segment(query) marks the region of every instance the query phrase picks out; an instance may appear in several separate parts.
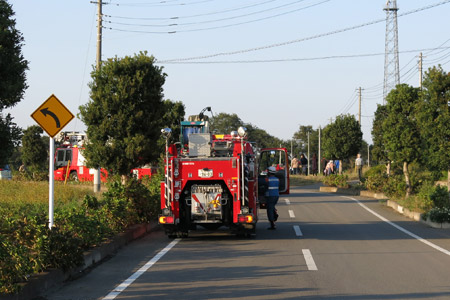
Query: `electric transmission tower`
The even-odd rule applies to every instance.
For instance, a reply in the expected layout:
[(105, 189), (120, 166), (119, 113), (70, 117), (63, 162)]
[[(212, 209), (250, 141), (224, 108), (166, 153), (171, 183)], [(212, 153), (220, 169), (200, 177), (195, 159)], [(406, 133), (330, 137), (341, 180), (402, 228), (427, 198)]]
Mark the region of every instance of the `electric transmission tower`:
[(396, 85), (400, 83), (399, 65), (398, 46), (398, 32), (397, 13), (398, 9), (396, 0), (388, 0), (384, 9), (386, 12), (386, 24), (385, 47), (384, 81), (383, 100), (384, 105), (386, 98), (388, 94)]

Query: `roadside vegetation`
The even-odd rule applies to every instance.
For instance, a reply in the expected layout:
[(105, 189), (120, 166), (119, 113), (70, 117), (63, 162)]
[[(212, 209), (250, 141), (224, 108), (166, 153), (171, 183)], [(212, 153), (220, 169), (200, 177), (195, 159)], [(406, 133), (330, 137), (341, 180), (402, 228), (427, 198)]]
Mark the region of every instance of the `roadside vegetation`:
[(131, 225), (148, 222), (156, 219), (159, 212), (159, 199), (160, 175), (154, 175), (153, 178), (139, 181), (131, 179), (123, 186), (118, 178), (108, 183), (108, 190), (97, 196), (91, 190), (91, 185), (69, 184), (55, 184), (55, 202), (54, 227), (50, 230), (48, 226), (48, 182), (20, 181), (0, 181), (0, 188), (2, 195), (0, 202), (0, 274), (0, 293), (12, 293), (17, 291), (22, 283), (26, 281), (31, 275), (52, 268), (58, 268), (66, 270), (82, 264), (83, 252), (100, 244), (116, 234), (125, 230)]

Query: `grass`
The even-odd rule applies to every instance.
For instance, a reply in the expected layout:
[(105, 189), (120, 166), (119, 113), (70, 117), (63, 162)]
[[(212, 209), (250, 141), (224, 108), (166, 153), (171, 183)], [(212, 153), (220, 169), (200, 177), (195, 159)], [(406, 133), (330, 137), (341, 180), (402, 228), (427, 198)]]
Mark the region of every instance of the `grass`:
[(322, 182), (322, 177), (321, 175), (317, 176), (313, 176), (295, 175), (290, 175), (290, 186), (298, 186), (313, 185), (313, 184)]
[[(11, 206), (29, 204), (41, 204), (48, 203), (49, 197), (49, 183), (44, 181), (24, 181), (4, 180), (0, 180), (0, 204)], [(94, 195), (91, 185), (69, 184), (64, 185), (62, 182), (55, 182), (54, 189), (54, 199), (56, 205), (65, 204), (75, 201), (79, 201), (83, 199), (86, 194)]]

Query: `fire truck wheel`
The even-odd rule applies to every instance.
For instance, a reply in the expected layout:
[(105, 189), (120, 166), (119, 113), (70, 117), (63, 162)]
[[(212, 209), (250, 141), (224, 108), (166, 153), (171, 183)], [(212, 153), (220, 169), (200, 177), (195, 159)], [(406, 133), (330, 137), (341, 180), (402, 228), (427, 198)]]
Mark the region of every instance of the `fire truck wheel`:
[(71, 172), (69, 176), (69, 179), (72, 181), (78, 181), (78, 177), (76, 172)]

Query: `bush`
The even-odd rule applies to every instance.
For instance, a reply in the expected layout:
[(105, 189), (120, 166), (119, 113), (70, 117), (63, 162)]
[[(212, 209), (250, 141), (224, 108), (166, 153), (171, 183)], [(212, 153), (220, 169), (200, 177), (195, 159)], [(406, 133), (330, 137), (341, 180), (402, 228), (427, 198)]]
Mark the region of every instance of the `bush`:
[(366, 180), (365, 178), (364, 184), (366, 189), (370, 191), (377, 192), (383, 192), (386, 184), (388, 180), (388, 177), (386, 173), (386, 167), (383, 165), (377, 165), (377, 166), (370, 168), (365, 174)]
[(440, 223), (449, 222), (450, 222), (450, 208), (432, 208), (430, 211), (423, 215), (423, 218), (426, 219), (429, 217), (432, 222)]
[(347, 188), (349, 187), (348, 180), (348, 176), (346, 175), (330, 174), (332, 175), (326, 176), (323, 178), (323, 182), (325, 185), (342, 188)]

